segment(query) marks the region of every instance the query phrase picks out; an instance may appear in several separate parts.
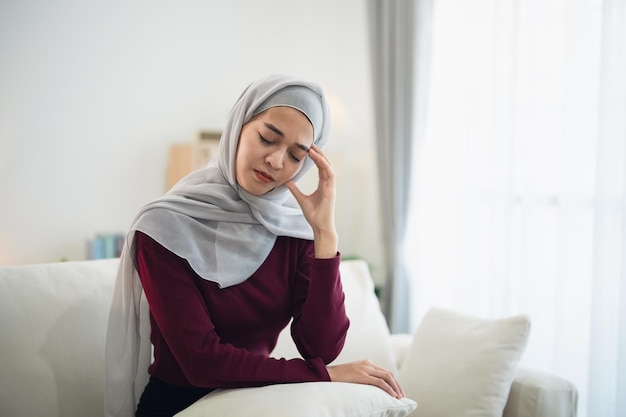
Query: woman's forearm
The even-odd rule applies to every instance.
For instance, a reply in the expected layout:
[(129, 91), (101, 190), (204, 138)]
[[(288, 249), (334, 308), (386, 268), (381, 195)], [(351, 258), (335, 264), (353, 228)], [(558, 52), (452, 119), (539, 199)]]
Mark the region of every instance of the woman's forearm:
[(338, 236), (335, 230), (329, 230), (327, 231), (314, 231), (314, 239), (315, 257), (319, 259), (325, 259), (332, 258), (337, 256), (338, 250)]

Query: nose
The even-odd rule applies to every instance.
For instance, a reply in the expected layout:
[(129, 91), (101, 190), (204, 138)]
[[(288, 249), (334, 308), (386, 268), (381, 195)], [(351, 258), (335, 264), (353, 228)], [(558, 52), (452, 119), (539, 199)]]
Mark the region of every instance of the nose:
[(265, 159), (265, 162), (274, 169), (282, 169), (283, 165), (284, 152), (283, 150), (279, 150), (277, 149), (272, 152), (268, 153), (268, 154)]

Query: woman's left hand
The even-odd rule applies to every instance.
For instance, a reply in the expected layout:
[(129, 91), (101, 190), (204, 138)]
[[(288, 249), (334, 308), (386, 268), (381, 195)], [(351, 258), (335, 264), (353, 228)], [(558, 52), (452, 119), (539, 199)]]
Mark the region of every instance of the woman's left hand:
[(317, 189), (308, 195), (304, 194), (296, 185), (293, 181), (289, 181), (285, 184), (294, 196), (301, 208), (306, 219), (313, 229), (316, 249), (316, 257), (332, 257), (336, 256), (337, 250), (337, 235), (334, 220), (335, 190), (335, 177), (331, 164), (327, 157), (318, 146), (312, 145), (309, 151), (309, 156), (315, 164), (318, 170), (318, 184)]

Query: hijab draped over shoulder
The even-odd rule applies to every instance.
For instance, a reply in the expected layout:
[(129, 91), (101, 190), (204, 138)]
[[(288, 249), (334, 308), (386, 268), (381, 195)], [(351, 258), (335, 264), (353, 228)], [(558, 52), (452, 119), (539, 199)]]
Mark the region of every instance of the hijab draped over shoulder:
[[(177, 183), (168, 193), (143, 207), (132, 224), (122, 251), (109, 319), (106, 347), (105, 368), (105, 417), (133, 417), (139, 398), (148, 380), (147, 370), (151, 360), (149, 310), (135, 265), (134, 237), (135, 231), (141, 231), (175, 254), (187, 260), (193, 269), (201, 278), (215, 282), (223, 288), (244, 282), (260, 266), (272, 249), (277, 236), (288, 236), (312, 240), (312, 231), (295, 200), (287, 188), (282, 185), (261, 196), (249, 194), (237, 185), (235, 175), (235, 157), (241, 129), (252, 117), (271, 107), (288, 106), (297, 109), (307, 116), (313, 127), (315, 144), (323, 148), (328, 140), (330, 129), (330, 113), (322, 90), (318, 85), (308, 81), (283, 75), (271, 75), (255, 81), (246, 88), (234, 105), (222, 134), (217, 155), (207, 166), (190, 174)], [(292, 180), (297, 182), (314, 165), (310, 158), (306, 158), (302, 167)]]

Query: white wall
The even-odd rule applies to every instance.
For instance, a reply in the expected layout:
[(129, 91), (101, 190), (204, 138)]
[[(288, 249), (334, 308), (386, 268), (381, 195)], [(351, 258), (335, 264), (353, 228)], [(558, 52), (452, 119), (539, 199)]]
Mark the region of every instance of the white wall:
[(372, 97), (365, 2), (361, 0), (298, 2), (288, 0), (166, 1), (0, 0), (0, 265), (85, 259), (85, 242), (97, 232), (125, 231), (141, 205), (164, 192), (167, 153), (170, 143), (190, 141), (198, 129), (221, 129), (239, 92), (253, 79), (270, 72), (290, 73), (315, 80), (325, 88), (335, 109), (334, 134), (328, 151), (338, 175), (337, 219), (342, 253), (363, 256), (375, 267), (380, 264), (380, 243), (377, 199), (377, 182), (373, 143)]

